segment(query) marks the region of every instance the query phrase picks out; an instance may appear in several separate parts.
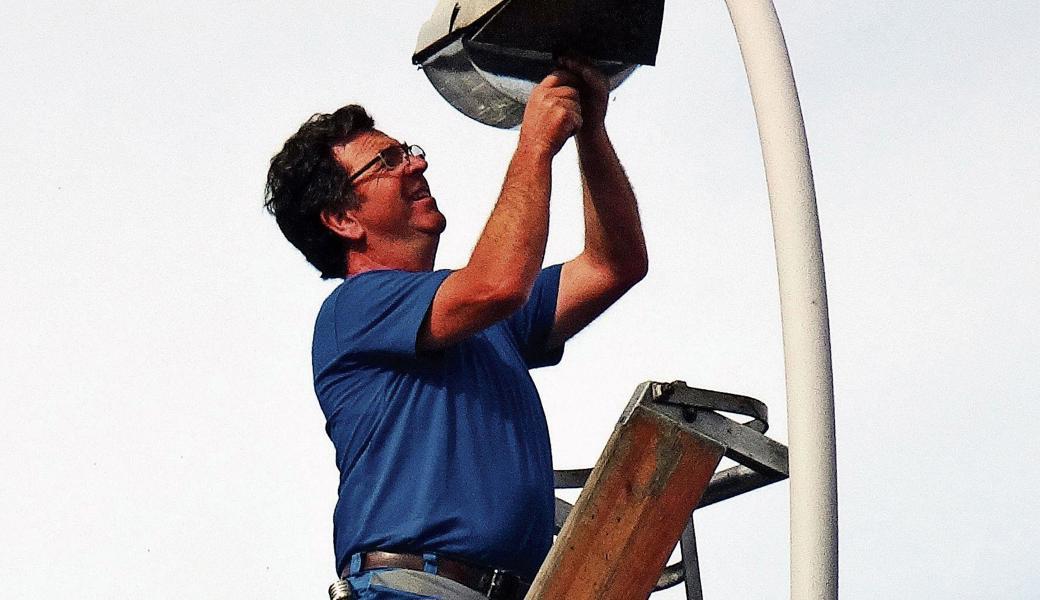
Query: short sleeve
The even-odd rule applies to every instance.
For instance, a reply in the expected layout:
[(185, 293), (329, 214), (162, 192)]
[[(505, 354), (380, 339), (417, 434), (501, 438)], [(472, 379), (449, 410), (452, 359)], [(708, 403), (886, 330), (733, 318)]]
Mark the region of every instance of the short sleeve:
[[(345, 281), (329, 299), (319, 315), (319, 326), (333, 327), (338, 354), (366, 355), (371, 354), (415, 357), (419, 330), (429, 310), (438, 288), (451, 271), (421, 272), (388, 271), (368, 271)], [(328, 312), (326, 322), (322, 324), (322, 314)]]
[(550, 349), (546, 347), (554, 324), (562, 265), (555, 265), (543, 269), (536, 281), (528, 302), (508, 320), (508, 324), (516, 339), (528, 368), (534, 368), (555, 365), (561, 360), (564, 348), (562, 344), (558, 347)]

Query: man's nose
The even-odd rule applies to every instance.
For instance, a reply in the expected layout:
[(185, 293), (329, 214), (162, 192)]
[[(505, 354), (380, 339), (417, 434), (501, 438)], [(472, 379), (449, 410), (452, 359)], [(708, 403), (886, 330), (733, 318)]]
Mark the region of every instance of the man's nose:
[(407, 174), (414, 173), (423, 173), (428, 167), (428, 163), (425, 157), (415, 156), (410, 156), (406, 159), (404, 167)]

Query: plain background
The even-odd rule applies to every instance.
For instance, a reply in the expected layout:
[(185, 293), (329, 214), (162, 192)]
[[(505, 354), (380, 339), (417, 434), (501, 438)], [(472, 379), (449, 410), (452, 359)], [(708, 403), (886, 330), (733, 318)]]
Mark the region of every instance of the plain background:
[[(449, 220), (437, 267), (463, 265), (494, 203), (517, 134), (470, 122), (444, 102), (409, 61), (418, 29), (434, 7), (430, 2), (5, 2), (0, 23), (0, 254), (4, 286), (0, 299), (0, 441), (0, 596), (7, 598), (322, 598), (334, 575), (330, 528), (337, 481), (332, 452), (310, 384), (309, 347), (314, 314), (334, 284), (320, 281), (261, 208), (268, 159), (309, 115), (363, 102), (386, 132), (427, 149), (431, 186)], [(843, 598), (1036, 598), (1038, 522), (1035, 428), (1038, 421), (1040, 166), (1040, 10), (1034, 1), (778, 3), (798, 82), (813, 159), (827, 265), (837, 405), (842, 591)], [(641, 381), (683, 379), (697, 386), (751, 395), (770, 404), (774, 438), (787, 441), (775, 269), (764, 177), (747, 84), (724, 4), (670, 1), (657, 66), (640, 69), (614, 96), (607, 123), (640, 200), (652, 263), (650, 276), (568, 348), (562, 365), (536, 374), (548, 414), (557, 468), (591, 466), (634, 387)], [(787, 484), (778, 484), (698, 513), (702, 574), (708, 599), (788, 597)], [(581, 248), (580, 198), (572, 144), (557, 157), (549, 261), (567, 260)]]

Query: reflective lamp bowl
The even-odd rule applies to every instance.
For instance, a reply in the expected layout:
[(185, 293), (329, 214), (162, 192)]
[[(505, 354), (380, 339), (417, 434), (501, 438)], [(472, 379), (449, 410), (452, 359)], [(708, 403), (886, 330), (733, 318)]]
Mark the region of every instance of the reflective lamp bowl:
[(615, 89), (641, 64), (653, 64), (656, 57), (664, 0), (473, 0), (469, 2), (441, 0), (433, 16), (421, 30), (413, 62), (419, 65), (440, 95), (462, 113), (482, 123), (501, 128), (514, 128), (520, 124), (526, 102), (536, 84), (552, 71), (560, 54), (571, 53), (587, 57), (608, 77), (611, 90)]

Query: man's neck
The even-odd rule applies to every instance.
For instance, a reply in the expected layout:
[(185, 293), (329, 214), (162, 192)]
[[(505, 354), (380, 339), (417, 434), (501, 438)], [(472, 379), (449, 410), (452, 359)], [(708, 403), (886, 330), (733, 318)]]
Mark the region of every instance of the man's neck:
[(432, 271), (434, 263), (435, 250), (428, 252), (416, 252), (412, 249), (398, 246), (395, 252), (386, 252), (380, 253), (374, 252), (369, 248), (362, 252), (349, 251), (347, 256), (348, 276), (376, 270), (399, 270), (413, 272)]

